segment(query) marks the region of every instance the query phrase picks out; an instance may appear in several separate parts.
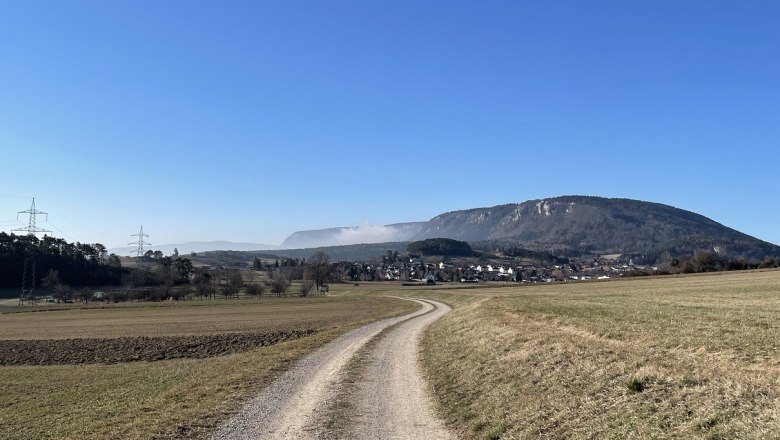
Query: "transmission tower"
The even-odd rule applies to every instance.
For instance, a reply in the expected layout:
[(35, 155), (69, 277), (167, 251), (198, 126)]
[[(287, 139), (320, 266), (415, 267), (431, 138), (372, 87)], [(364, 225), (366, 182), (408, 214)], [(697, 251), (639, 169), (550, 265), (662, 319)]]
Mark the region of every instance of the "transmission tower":
[(144, 255), (143, 245), (151, 246), (151, 243), (144, 242), (144, 237), (149, 237), (149, 235), (143, 233), (143, 227), (141, 226), (139, 234), (132, 234), (133, 237), (137, 236), (139, 241), (135, 242), (127, 243), (130, 245), (137, 245), (136, 253), (138, 258)]
[[(25, 254), (23, 269), (22, 289), (18, 304), (22, 305), (26, 300), (36, 304), (36, 299), (34, 295), (36, 277), (35, 276), (35, 240), (31, 240), (30, 244)], [(35, 238), (37, 233), (51, 233), (52, 231), (39, 228), (36, 225), (37, 215), (45, 215), (48, 220), (48, 213), (37, 210), (35, 206), (35, 200), (33, 197), (31, 207), (29, 210), (17, 212), (17, 220), (21, 214), (28, 214), (29, 219), (27, 228), (18, 228), (11, 231), (14, 232), (27, 232), (28, 236)]]

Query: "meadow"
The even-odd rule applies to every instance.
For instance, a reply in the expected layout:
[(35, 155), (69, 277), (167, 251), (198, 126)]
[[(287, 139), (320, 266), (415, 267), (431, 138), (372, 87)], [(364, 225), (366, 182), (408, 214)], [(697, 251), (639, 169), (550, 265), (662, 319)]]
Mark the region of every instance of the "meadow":
[(489, 439), (562, 438), (694, 438), (699, 439), (780, 438), (780, 271), (755, 271), (570, 284), (529, 285), (513, 288), (437, 291), (432, 294), (455, 305), (454, 311), (431, 326), (424, 340), (424, 365), (443, 417), (464, 438)]
[[(408, 288), (385, 283), (334, 284), (331, 296), (118, 304), (82, 307), (0, 307), (0, 355), (13, 344), (30, 344), (46, 356), (51, 345), (65, 351), (73, 343), (115, 344), (118, 352), (140, 341), (149, 346), (163, 345), (165, 356), (134, 359), (100, 357), (100, 362), (66, 357), (25, 362), (0, 367), (0, 438), (204, 438), (246, 400), (301, 357), (352, 328), (377, 319), (409, 312), (417, 306), (384, 295), (428, 297), (449, 303), (455, 309), (428, 329), (422, 345), (423, 365), (440, 414), (460, 438), (487, 439), (564, 438), (780, 438), (780, 271), (754, 271), (577, 283), (476, 286), (447, 285), (430, 288)], [(213, 339), (213, 346), (234, 349), (201, 353), (181, 348), (205, 345)], [(278, 334), (284, 335), (263, 346), (251, 337), (264, 341)], [(249, 339), (248, 345), (232, 342), (234, 338)], [(175, 350), (162, 342), (179, 344)]]
[[(145, 347), (164, 346), (161, 357), (131, 361), (112, 362), (110, 356), (100, 357), (108, 362), (94, 363), (64, 356), (51, 365), (0, 365), (0, 437), (5, 439), (56, 438), (103, 439), (204, 438), (239, 405), (301, 357), (351, 328), (382, 318), (402, 314), (416, 309), (417, 304), (382, 296), (382, 290), (355, 290), (343, 284), (333, 295), (304, 298), (277, 298), (122, 304), (103, 307), (80, 307), (46, 310), (44, 306), (18, 308), (11, 306), (0, 309), (0, 349), (7, 348), (4, 358), (12, 358), (10, 345), (22, 343), (39, 350), (44, 358), (25, 362), (45, 364), (75, 342), (82, 351), (93, 352), (98, 346), (110, 352), (125, 350), (126, 343), (141, 343)], [(195, 347), (202, 343), (202, 338), (231, 338), (248, 335), (267, 340), (274, 334), (286, 335), (265, 346), (240, 347), (229, 353), (189, 353), (178, 344), (177, 358), (168, 359), (171, 340)], [(225, 346), (224, 340), (217, 339), (217, 345)]]

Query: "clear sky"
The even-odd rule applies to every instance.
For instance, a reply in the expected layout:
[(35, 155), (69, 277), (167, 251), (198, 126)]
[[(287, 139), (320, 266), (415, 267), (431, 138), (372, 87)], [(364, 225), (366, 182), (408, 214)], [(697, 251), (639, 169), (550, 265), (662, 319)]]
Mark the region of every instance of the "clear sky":
[(649, 200), (691, 210), (759, 238), (780, 245), (780, 2), (774, 1), (357, 1), (26, 1), (0, 1), (0, 230), (15, 227), (16, 212), (28, 208), (33, 195), (57, 235), (72, 240), (123, 246), (142, 224), (153, 244), (222, 240), (277, 244), (295, 230), (425, 220), (442, 212), (562, 195), (592, 195)]

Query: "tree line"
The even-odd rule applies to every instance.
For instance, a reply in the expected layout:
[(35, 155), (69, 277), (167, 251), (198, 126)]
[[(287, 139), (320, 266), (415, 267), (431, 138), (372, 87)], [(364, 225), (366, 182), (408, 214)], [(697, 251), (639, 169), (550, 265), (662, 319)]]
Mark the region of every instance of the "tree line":
[(17, 235), (0, 232), (0, 288), (20, 288), (24, 272), (25, 259), (31, 255), (35, 262), (35, 283), (39, 286), (44, 278), (53, 270), (57, 271), (59, 280), (64, 284), (82, 286), (94, 286), (119, 285), (126, 271), (122, 267), (119, 257), (113, 254), (108, 254), (106, 248), (102, 244), (70, 243), (63, 239), (47, 236), (40, 239), (32, 235)]
[[(12, 290), (20, 289), (25, 271), (25, 260), (32, 256), (35, 262), (34, 278), (37, 296), (49, 295), (58, 302), (103, 300), (110, 301), (179, 299), (188, 297), (211, 298), (219, 296), (227, 298), (237, 297), (241, 291), (248, 296), (260, 297), (267, 289), (277, 296), (286, 295), (294, 280), (301, 280), (298, 293), (306, 297), (314, 290), (319, 290), (335, 278), (335, 266), (325, 252), (316, 252), (307, 259), (285, 258), (278, 260), (268, 268), (268, 280), (264, 283), (256, 282), (252, 270), (247, 283), (241, 270), (221, 268), (196, 268), (190, 259), (179, 257), (176, 251), (173, 256), (165, 256), (159, 251), (148, 251), (143, 256), (135, 258), (132, 267), (123, 267), (121, 259), (116, 254), (109, 254), (102, 244), (71, 243), (63, 239), (47, 236), (40, 238), (30, 235), (17, 235), (0, 232), (0, 288)], [(27, 277), (33, 272), (28, 266)]]

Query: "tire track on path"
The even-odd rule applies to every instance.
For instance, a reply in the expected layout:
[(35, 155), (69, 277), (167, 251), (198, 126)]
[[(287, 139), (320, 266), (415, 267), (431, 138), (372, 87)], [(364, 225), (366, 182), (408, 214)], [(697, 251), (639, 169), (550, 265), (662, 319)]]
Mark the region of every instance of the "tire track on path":
[[(296, 366), (284, 373), (267, 388), (262, 391), (236, 414), (220, 426), (214, 435), (214, 439), (310, 439), (327, 437), (327, 432), (321, 428), (320, 423), (328, 406), (328, 399), (334, 395), (334, 390), (343, 379), (346, 365), (359, 350), (386, 328), (401, 323), (388, 336), (402, 327), (417, 332), (411, 335), (414, 351), (407, 345), (399, 356), (412, 356), (412, 363), (416, 365), (417, 343), (423, 327), (448, 311), (449, 307), (440, 303), (414, 300), (424, 306), (420, 310), (400, 317), (383, 320), (348, 332), (302, 359)], [(422, 326), (403, 327), (407, 322), (413, 322), (435, 314), (435, 319), (424, 319)], [(424, 394), (421, 382), (406, 382), (410, 386), (419, 386)], [(375, 409), (388, 408), (378, 406), (369, 401), (365, 403)], [(373, 437), (378, 438), (401, 438), (397, 437)], [(415, 374), (420, 375), (418, 366)], [(442, 307), (447, 308), (442, 314)], [(389, 395), (398, 396), (395, 392)]]
[(434, 405), (423, 377), (419, 359), (419, 344), (425, 328), (451, 310), (449, 306), (432, 300), (415, 300), (434, 306), (431, 311), (388, 328), (383, 334), (369, 344), (350, 367), (356, 377), (351, 377), (352, 382), (347, 381), (338, 396), (338, 400), (323, 417), (327, 420), (335, 420), (334, 428), (319, 437), (330, 439), (447, 439), (454, 438), (434, 412)]

